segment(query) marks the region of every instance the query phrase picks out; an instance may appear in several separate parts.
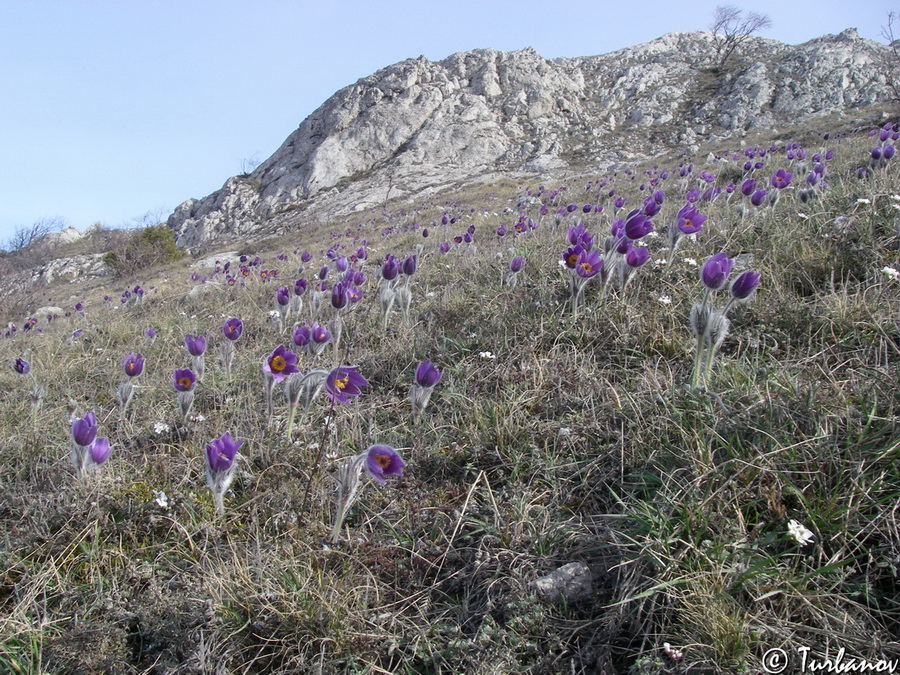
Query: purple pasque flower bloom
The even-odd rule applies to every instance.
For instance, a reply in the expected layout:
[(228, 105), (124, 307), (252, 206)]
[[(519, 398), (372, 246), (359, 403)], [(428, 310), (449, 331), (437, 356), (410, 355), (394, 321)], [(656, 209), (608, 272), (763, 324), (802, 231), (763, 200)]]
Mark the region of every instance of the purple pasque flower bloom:
[(699, 232), (707, 218), (706, 216), (701, 214), (696, 207), (690, 204), (686, 204), (678, 213), (676, 217), (676, 226), (683, 234), (688, 235)]
[(176, 369), (173, 373), (173, 379), (172, 377), (173, 387), (180, 392), (185, 392), (193, 390), (196, 382), (196, 375), (189, 369)]
[(342, 256), (335, 260), (335, 267), (337, 271), (342, 273), (346, 271), (349, 266), (349, 262), (347, 258)]
[(416, 382), (420, 387), (427, 388), (432, 388), (441, 380), (442, 372), (432, 364), (430, 360), (426, 360), (417, 367), (415, 375)]
[(778, 189), (782, 189), (790, 185), (793, 177), (793, 174), (782, 168), (776, 171), (771, 180), (771, 184)]
[(724, 287), (727, 278), (733, 268), (734, 260), (729, 258), (724, 251), (711, 256), (704, 264), (701, 270), (701, 280), (706, 287), (711, 290), (718, 290)]
[(151, 327), (144, 331), (145, 336), (149, 342), (153, 342), (157, 336), (156, 330)]
[(749, 178), (743, 182), (740, 189), (743, 195), (748, 197), (752, 195), (756, 189), (756, 180), (752, 178)]
[(575, 246), (571, 247), (562, 253), (562, 261), (568, 269), (574, 270), (578, 261), (579, 256), (586, 250), (579, 245)]
[(222, 327), (222, 331), (225, 337), (231, 341), (235, 341), (241, 337), (243, 329), (243, 324), (241, 320), (237, 318), (231, 318), (224, 323)]
[(299, 368), (296, 365), (297, 361), (297, 357), (294, 353), (287, 350), (284, 345), (279, 345), (265, 360), (263, 367), (263, 371), (275, 381), (280, 382), (288, 375), (299, 372)]
[(405, 259), (402, 266), (403, 273), (408, 276), (410, 276), (414, 274), (417, 268), (417, 256), (414, 254)]
[(213, 441), (206, 446), (206, 452), (207, 466), (212, 473), (224, 473), (231, 469), (238, 451), (243, 444), (243, 441), (237, 441), (231, 437), (230, 433), (226, 432), (220, 438)]
[(290, 302), (290, 290), (286, 287), (278, 287), (276, 290), (276, 300), (278, 305), (283, 306), (287, 306)]
[(301, 262), (306, 263), (307, 263), (311, 260), (312, 256), (307, 250), (304, 250), (300, 255)]
[(292, 340), (297, 347), (304, 347), (311, 341), (311, 332), (309, 327), (305, 326), (297, 326), (292, 333)]
[(205, 351), (207, 342), (207, 338), (204, 336), (192, 336), (186, 333), (185, 338), (185, 345), (189, 352), (193, 356), (201, 356)]
[(763, 189), (759, 189), (754, 192), (751, 197), (750, 201), (753, 206), (759, 206), (763, 203), (767, 196), (768, 192)]
[(647, 248), (643, 246), (639, 246), (635, 245), (626, 253), (625, 258), (627, 265), (633, 268), (637, 268), (645, 264), (649, 259), (649, 252)]
[(639, 213), (626, 219), (624, 230), (625, 234), (629, 239), (634, 240), (640, 239), (650, 233), (653, 229), (653, 224), (651, 219), (643, 214)]
[(72, 433), (73, 439), (77, 445), (84, 447), (89, 446), (95, 439), (98, 431), (96, 415), (92, 412), (88, 412), (83, 418), (76, 418), (72, 424)]
[(402, 476), (404, 468), (407, 466), (395, 449), (386, 445), (373, 445), (367, 450), (366, 468), (371, 477), (382, 484), (386, 482), (385, 476)]
[(753, 270), (746, 270), (732, 281), (730, 288), (731, 293), (734, 298), (738, 300), (743, 300), (749, 297), (756, 289), (760, 283), (761, 275), (757, 272)]
[(337, 310), (343, 309), (348, 304), (348, 287), (345, 281), (341, 281), (334, 284), (332, 288), (331, 301), (332, 306)]
[(310, 330), (310, 335), (313, 342), (320, 345), (324, 344), (331, 340), (331, 334), (327, 327), (314, 322)]
[(576, 273), (581, 277), (585, 279), (589, 279), (599, 273), (602, 269), (604, 262), (598, 250), (582, 251), (579, 255), (576, 262), (575, 269)]
[(387, 281), (393, 281), (399, 274), (401, 267), (399, 263), (392, 255), (388, 254), (385, 258), (382, 265), (382, 277)]
[(127, 377), (137, 377), (143, 372), (144, 364), (144, 357), (140, 354), (130, 353), (125, 356), (123, 363), (123, 368)]
[(509, 268), (512, 273), (516, 273), (520, 272), (523, 268), (525, 262), (525, 258), (521, 256), (518, 256), (513, 258), (510, 262)]
[(306, 291), (308, 287), (308, 283), (306, 279), (300, 278), (295, 281), (293, 288), (294, 294), (297, 296), (302, 296)]
[(361, 395), (360, 387), (369, 385), (368, 381), (357, 371), (355, 367), (338, 367), (331, 371), (327, 377), (325, 383), (325, 391), (328, 398), (334, 403), (346, 404), (350, 402), (350, 397)]
[(695, 203), (700, 199), (701, 195), (700, 191), (696, 189), (690, 189), (685, 193), (685, 198), (688, 203)]
[(102, 437), (101, 438), (97, 438), (89, 445), (89, 454), (92, 462), (96, 465), (101, 465), (107, 461), (110, 455), (111, 449), (108, 438)]
[(451, 247), (450, 243), (445, 241), (446, 242), (442, 242), (439, 246), (439, 250), (442, 251), (440, 252), (445, 254), (449, 252)]
[(579, 246), (585, 250), (591, 249), (593, 245), (593, 236), (588, 232), (587, 232), (584, 224), (579, 224), (569, 228), (567, 236), (569, 243), (573, 246)]
[(21, 358), (16, 358), (13, 367), (16, 372), (20, 374), (27, 374), (30, 372), (31, 368), (30, 364), (25, 360)]

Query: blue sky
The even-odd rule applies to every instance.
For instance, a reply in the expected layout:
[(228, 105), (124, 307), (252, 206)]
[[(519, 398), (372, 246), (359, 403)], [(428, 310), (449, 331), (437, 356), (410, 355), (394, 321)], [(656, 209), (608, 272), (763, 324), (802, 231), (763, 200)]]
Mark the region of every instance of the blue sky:
[[(0, 242), (6, 241), (16, 228), (55, 216), (82, 230), (99, 221), (110, 227), (128, 226), (147, 212), (169, 214), (183, 199), (204, 197), (240, 171), (247, 160), (265, 160), (303, 120), (337, 90), (392, 63), (422, 55), (437, 61), (455, 52), (487, 47), (505, 51), (531, 46), (546, 58), (600, 54), (653, 39), (671, 31), (707, 29), (717, 1), (644, 2), (495, 0), (430, 2), (426, 0), (309, 2), (281, 0), (1, 0), (0, 11), (0, 147), (5, 160), (0, 167)], [(793, 44), (855, 26), (863, 37), (882, 42), (880, 34), (892, 5), (882, 0), (792, 0), (788, 2), (763, 0), (746, 7), (767, 14), (774, 25), (760, 35)]]

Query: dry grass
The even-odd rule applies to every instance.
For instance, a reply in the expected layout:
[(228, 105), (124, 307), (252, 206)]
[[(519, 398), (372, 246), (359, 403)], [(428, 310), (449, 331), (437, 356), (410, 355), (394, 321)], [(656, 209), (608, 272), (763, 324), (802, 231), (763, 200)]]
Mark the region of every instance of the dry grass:
[[(895, 639), (900, 627), (897, 431), (900, 283), (879, 271), (899, 260), (896, 165), (863, 184), (850, 177), (871, 143), (861, 134), (827, 144), (836, 151), (823, 199), (804, 206), (790, 197), (744, 221), (721, 199), (703, 208), (710, 218), (695, 242), (685, 243), (671, 269), (647, 264), (625, 299), (588, 296), (587, 309), (573, 324), (557, 260), (566, 232), (548, 216), (534, 233), (496, 242), (494, 227), (513, 224), (520, 192), (479, 192), (471, 202), (409, 204), (405, 217), (365, 215), (334, 227), (334, 240), (320, 226), (269, 241), (257, 253), (288, 282), (298, 264), (295, 247), (318, 253), (305, 276), (318, 269), (324, 247), (368, 244), (366, 297), (346, 321), (342, 361), (357, 364), (372, 386), (352, 405), (334, 410), (321, 399), (285, 441), (286, 408), (279, 395), (274, 425), (266, 424), (259, 365), (272, 349), (290, 338), (268, 325), (276, 284), (252, 280), (232, 289), (211, 280), (206, 291), (190, 298), (187, 265), (151, 270), (135, 281), (151, 289), (142, 305), (105, 307), (101, 298), (126, 288), (65, 286), (43, 291), (32, 303), (85, 301), (87, 313), (0, 341), (0, 360), (8, 364), (27, 350), (36, 379), (48, 389), (40, 413), (32, 416), (27, 378), (2, 369), (0, 509), (3, 573), (0, 589), (0, 662), (7, 672), (216, 673), (274, 672), (429, 673), (757, 672), (766, 649), (837, 651), (872, 659), (898, 657)], [(686, 318), (701, 289), (687, 256), (700, 261), (720, 249), (750, 255), (764, 279), (757, 298), (736, 310), (708, 389), (689, 389), (693, 345)], [(341, 544), (325, 544), (333, 513), (329, 472), (338, 460), (375, 443), (395, 445), (409, 464), (405, 475), (383, 487), (370, 482), (346, 520)], [(410, 324), (395, 314), (382, 332), (375, 285), (381, 256), (410, 254), (422, 243)], [(70, 408), (95, 411), (114, 448), (110, 462), (80, 485), (68, 467)], [(203, 447), (226, 430), (245, 442), (224, 518), (217, 519), (203, 477)], [(184, 333), (215, 335), (193, 411), (204, 419), (180, 424), (170, 380), (173, 369), (189, 366)], [(528, 587), (537, 578), (572, 560), (586, 563), (594, 574), (591, 597), (567, 605), (540, 601)], [(443, 377), (421, 422), (411, 421), (408, 393), (416, 365), (427, 357), (443, 369)], [(141, 351), (148, 360), (129, 413), (121, 420), (114, 404), (123, 355)], [(232, 315), (246, 322), (230, 378), (216, 363), (218, 329)], [(438, 253), (437, 245), (475, 223), (477, 251)], [(515, 288), (501, 284), (513, 247), (528, 260)], [(812, 530), (814, 542), (802, 548), (786, 534), (790, 518)], [(610, 216), (575, 213), (602, 242)], [(614, 186), (635, 204), (641, 179), (618, 174)], [(671, 218), (681, 199), (675, 177), (665, 187), (669, 200), (658, 224)], [(413, 225), (439, 220), (443, 209), (461, 218), (454, 226), (431, 225), (428, 240)], [(598, 200), (573, 182), (562, 203)], [(303, 369), (330, 364), (330, 351), (318, 360), (303, 356)], [(685, 651), (681, 662), (664, 655), (665, 642)], [(152, 325), (159, 335), (151, 346), (142, 335)], [(325, 467), (314, 461), (325, 442)], [(85, 336), (65, 344), (75, 327)]]

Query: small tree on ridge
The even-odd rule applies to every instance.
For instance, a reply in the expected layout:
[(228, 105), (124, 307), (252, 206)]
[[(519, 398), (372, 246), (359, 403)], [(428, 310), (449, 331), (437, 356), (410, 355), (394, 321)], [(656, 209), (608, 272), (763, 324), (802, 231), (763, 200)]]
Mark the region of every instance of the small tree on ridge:
[(731, 5), (721, 5), (716, 7), (713, 20), (710, 29), (714, 35), (716, 69), (722, 69), (738, 47), (747, 41), (753, 33), (771, 26), (771, 20), (767, 15), (754, 12), (745, 12)]

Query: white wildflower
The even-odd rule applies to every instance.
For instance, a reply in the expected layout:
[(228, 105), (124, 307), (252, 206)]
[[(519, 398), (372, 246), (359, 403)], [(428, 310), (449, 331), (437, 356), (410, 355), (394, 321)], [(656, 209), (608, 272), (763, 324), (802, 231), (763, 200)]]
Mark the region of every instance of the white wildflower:
[(684, 655), (683, 650), (677, 649), (672, 647), (670, 643), (666, 642), (663, 645), (663, 649), (666, 656), (673, 660), (680, 660)]
[(659, 258), (661, 259), (656, 259), (652, 262), (657, 267), (666, 265), (667, 261), (663, 258)]
[(892, 267), (886, 266), (882, 268), (881, 272), (891, 279), (896, 279), (900, 278), (900, 271)]
[(155, 498), (154, 503), (158, 505), (160, 508), (167, 509), (169, 505), (168, 502), (168, 498), (164, 491), (151, 490)]
[(811, 542), (814, 536), (812, 532), (799, 522), (793, 519), (789, 521), (788, 528), (788, 534), (798, 542), (802, 547)]
[(663, 295), (658, 298), (659, 302), (665, 305), (669, 305), (673, 302), (672, 301), (671, 297), (667, 295)]
[(686, 257), (682, 259), (684, 263), (696, 267), (698, 264), (695, 258)]
[(190, 417), (191, 422), (200, 423), (205, 421), (205, 417), (202, 415), (198, 414)]
[(895, 201), (900, 202), (900, 195), (896, 194), (892, 195), (891, 194), (890, 198)]
[(871, 204), (870, 200), (866, 198), (858, 198), (857, 201), (858, 204), (862, 204), (867, 205)]
[(809, 216), (807, 214), (803, 213), (797, 213), (797, 217), (804, 220), (808, 220), (809, 218)]
[(572, 433), (572, 432), (571, 428), (565, 427), (561, 427), (558, 432), (558, 437), (560, 438), (564, 438), (569, 437)]
[(497, 357), (493, 353), (489, 351), (484, 351), (486, 352), (481, 352), (480, 351), (479, 356), (484, 359), (494, 359)]
[(431, 291), (426, 293), (426, 297), (430, 297), (429, 298), (437, 296), (435, 295), (437, 294), (433, 291)]
[(153, 430), (155, 434), (160, 435), (168, 433), (171, 431), (171, 427), (163, 422), (156, 422), (153, 426)]

